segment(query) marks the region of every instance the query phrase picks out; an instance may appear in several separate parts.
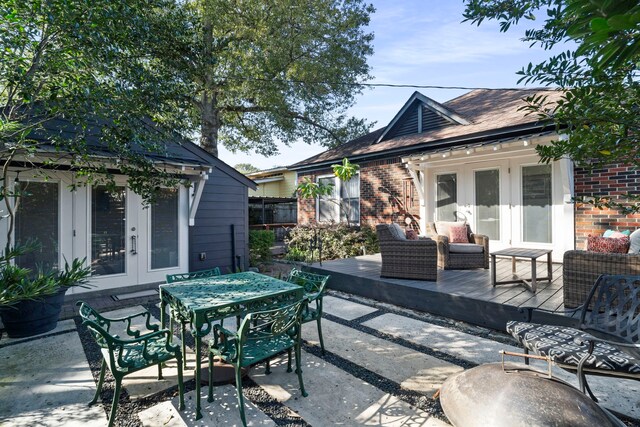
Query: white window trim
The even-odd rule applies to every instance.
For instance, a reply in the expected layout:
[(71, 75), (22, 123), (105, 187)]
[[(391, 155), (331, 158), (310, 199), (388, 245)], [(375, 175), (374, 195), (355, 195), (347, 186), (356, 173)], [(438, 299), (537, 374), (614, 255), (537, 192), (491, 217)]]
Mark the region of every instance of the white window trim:
[[(339, 178), (332, 174), (317, 175), (315, 181), (317, 184), (321, 179), (332, 178), (334, 181), (334, 190), (336, 197), (332, 200), (342, 200), (340, 196), (341, 192), (342, 182)], [(319, 196), (316, 200), (316, 207), (315, 218), (318, 223), (329, 223), (326, 221), (320, 221), (320, 210), (319, 208), (320, 204), (320, 200)], [(361, 208), (360, 185), (360, 172), (358, 171), (354, 177), (357, 176), (358, 178), (358, 195), (357, 199), (358, 201), (359, 213)], [(334, 208), (337, 213), (338, 222), (337, 220), (336, 223), (341, 222), (347, 222), (341, 220), (341, 216), (340, 207), (338, 203), (334, 203)], [(357, 221), (352, 222), (352, 225), (360, 225), (360, 216), (359, 214)]]

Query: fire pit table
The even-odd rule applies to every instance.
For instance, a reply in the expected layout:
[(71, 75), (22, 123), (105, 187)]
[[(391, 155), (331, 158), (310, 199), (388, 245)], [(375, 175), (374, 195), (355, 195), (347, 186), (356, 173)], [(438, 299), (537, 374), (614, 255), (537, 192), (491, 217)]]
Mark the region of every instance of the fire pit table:
[(569, 385), (544, 373), (533, 370), (530, 366), (518, 363), (492, 363), (479, 366), (454, 375), (447, 379), (440, 390), (440, 399), (443, 410), (450, 421), (455, 427), (509, 427), (522, 426), (621, 427), (623, 423), (580, 391)]

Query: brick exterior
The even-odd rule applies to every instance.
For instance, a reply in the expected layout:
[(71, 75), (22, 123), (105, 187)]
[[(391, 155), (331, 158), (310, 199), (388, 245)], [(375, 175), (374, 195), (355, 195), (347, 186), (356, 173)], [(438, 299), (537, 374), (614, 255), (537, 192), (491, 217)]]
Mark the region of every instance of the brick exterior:
[[(628, 193), (640, 194), (640, 171), (632, 168), (634, 167), (618, 164), (614, 164), (607, 168), (590, 171), (580, 168), (575, 168), (574, 175), (575, 195), (584, 197), (597, 196), (615, 196)], [(582, 204), (575, 204), (575, 229), (576, 249), (586, 249), (586, 239), (588, 235), (601, 235), (606, 229), (630, 230), (632, 231), (640, 227), (640, 214), (630, 215), (623, 215), (618, 210), (608, 209), (597, 209), (590, 205)]]
[[(373, 226), (379, 223), (397, 222), (404, 227), (406, 218), (414, 218), (413, 226), (416, 227), (419, 219), (419, 199), (410, 176), (405, 166), (399, 157), (394, 158), (358, 163), (360, 167), (360, 224)], [(307, 224), (315, 220), (316, 212), (316, 205), (314, 200), (298, 200), (298, 224)], [(306, 177), (311, 178), (314, 182), (318, 176), (332, 174), (331, 168), (307, 173), (299, 172), (298, 178), (299, 182)]]

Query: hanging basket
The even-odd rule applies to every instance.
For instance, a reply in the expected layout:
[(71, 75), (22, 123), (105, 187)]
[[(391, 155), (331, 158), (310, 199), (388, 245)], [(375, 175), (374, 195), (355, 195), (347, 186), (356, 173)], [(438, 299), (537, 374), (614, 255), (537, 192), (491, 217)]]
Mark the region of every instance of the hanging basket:
[(61, 287), (57, 293), (49, 295), (37, 300), (23, 300), (12, 306), (0, 308), (0, 315), (5, 330), (10, 338), (18, 338), (27, 337), (44, 333), (55, 329), (62, 307), (64, 301), (64, 297), (68, 287)]

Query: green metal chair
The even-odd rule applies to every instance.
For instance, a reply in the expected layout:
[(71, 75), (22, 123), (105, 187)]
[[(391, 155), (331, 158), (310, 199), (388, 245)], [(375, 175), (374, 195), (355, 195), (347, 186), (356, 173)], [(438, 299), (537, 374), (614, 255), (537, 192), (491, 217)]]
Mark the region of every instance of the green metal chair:
[(314, 321), (317, 323), (318, 332), (322, 353), (323, 355), (325, 351), (321, 325), (321, 321), (323, 310), (323, 296), (327, 282), (331, 276), (327, 275), (321, 275), (306, 272), (293, 268), (288, 276), (287, 281), (304, 287), (304, 298), (308, 301), (304, 306), (302, 312), (301, 322), (306, 323)]
[[(93, 399), (88, 405), (96, 403), (103, 386), (106, 368), (108, 367), (115, 379), (115, 387), (108, 427), (113, 426), (122, 386), (122, 380), (125, 376), (153, 365), (158, 365), (158, 379), (162, 380), (162, 363), (175, 358), (178, 366), (179, 410), (184, 410), (184, 394), (182, 364), (182, 354), (179, 347), (171, 345), (169, 340), (170, 331), (166, 329), (160, 330), (158, 325), (151, 324), (151, 313), (143, 312), (134, 315), (118, 318), (108, 318), (103, 316), (87, 304), (78, 300), (79, 312), (82, 319), (82, 324), (86, 326), (102, 350), (103, 360), (96, 392)], [(142, 334), (139, 330), (133, 329), (132, 321), (137, 318), (144, 318), (145, 326), (150, 332)], [(114, 333), (114, 324), (126, 325), (126, 333), (129, 338), (125, 339)]]
[[(219, 267), (212, 268), (214, 269), (203, 270), (185, 273), (166, 275), (166, 282), (169, 284), (188, 280), (220, 276), (221, 272)], [(186, 347), (185, 341), (186, 329), (186, 325), (191, 320), (178, 316), (178, 314), (171, 311), (170, 316), (169, 329), (173, 332), (173, 323), (175, 318), (179, 319), (181, 326), (181, 331), (182, 353), (184, 357), (183, 362), (185, 370), (187, 368)]]
[(237, 332), (232, 332), (217, 324), (213, 328), (214, 337), (209, 344), (209, 378), (208, 401), (213, 402), (213, 360), (214, 356), (234, 366), (239, 409), (243, 425), (246, 427), (242, 389), (242, 369), (266, 360), (266, 374), (270, 373), (269, 359), (274, 356), (287, 350), (288, 356), (287, 372), (291, 372), (291, 362), (292, 348), (295, 352), (296, 370), (302, 396), (307, 397), (302, 378), (301, 357), (300, 319), (304, 301), (302, 300), (291, 305), (264, 311), (250, 313), (245, 315)]

